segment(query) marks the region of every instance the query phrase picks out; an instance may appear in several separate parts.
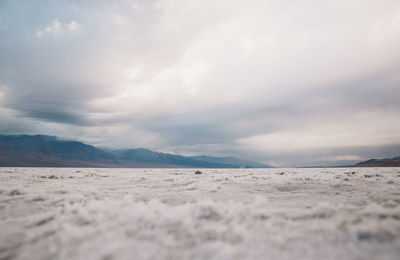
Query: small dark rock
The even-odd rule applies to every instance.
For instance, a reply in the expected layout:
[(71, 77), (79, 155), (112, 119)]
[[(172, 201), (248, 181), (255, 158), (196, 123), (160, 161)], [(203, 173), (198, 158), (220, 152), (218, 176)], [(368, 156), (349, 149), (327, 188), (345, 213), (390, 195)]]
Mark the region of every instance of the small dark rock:
[(10, 196), (21, 195), (22, 194), (19, 190), (15, 189), (11, 190), (8, 194)]
[(345, 172), (345, 173), (347, 176), (351, 176), (356, 174), (356, 172), (352, 171), (350, 172)]
[(361, 231), (357, 233), (357, 236), (358, 240), (362, 241), (365, 240), (371, 240), (372, 238), (372, 237), (371, 233), (363, 231)]
[(395, 238), (395, 237), (392, 233), (385, 231), (372, 232), (364, 231), (360, 231), (357, 233), (357, 237), (359, 241), (368, 241), (385, 242), (390, 242), (394, 240)]
[(202, 174), (202, 172), (198, 170), (194, 172), (196, 173), (194, 174)]

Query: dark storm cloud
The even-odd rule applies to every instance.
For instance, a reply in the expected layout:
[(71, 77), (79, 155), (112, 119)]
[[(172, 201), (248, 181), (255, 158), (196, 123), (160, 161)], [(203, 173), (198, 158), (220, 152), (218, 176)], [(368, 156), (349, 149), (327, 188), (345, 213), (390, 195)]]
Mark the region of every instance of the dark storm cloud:
[[(363, 158), (370, 155), (388, 156), (399, 151), (391, 148), (388, 153), (373, 147), (390, 147), (400, 143), (400, 75), (400, 56), (398, 49), (400, 42), (400, 5), (398, 1), (332, 1), (328, 3), (317, 1), (219, 1), (172, 1), (168, 0), (148, 1), (42, 1), (0, 1), (0, 103), (1, 131), (5, 133), (47, 133), (68, 138), (75, 138), (103, 146), (124, 147), (142, 146), (165, 151), (193, 154), (237, 155), (282, 165), (294, 165), (298, 162), (311, 162)], [(376, 152), (369, 154), (363, 153), (363, 148)]]

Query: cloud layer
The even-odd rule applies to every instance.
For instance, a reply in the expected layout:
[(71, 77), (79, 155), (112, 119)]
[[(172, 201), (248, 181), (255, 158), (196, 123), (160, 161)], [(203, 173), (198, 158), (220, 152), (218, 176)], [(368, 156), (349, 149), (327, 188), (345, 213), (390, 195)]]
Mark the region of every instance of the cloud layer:
[[(331, 1), (327, 3), (319, 1), (201, 1), (160, 0), (156, 1), (124, 1), (4, 1), (0, 2), (0, 127), (2, 133), (46, 133), (69, 138), (75, 138), (102, 146), (115, 147), (146, 147), (158, 150), (188, 154), (235, 155), (254, 158), (279, 165), (293, 165), (307, 161), (321, 161), (331, 158), (362, 158), (366, 156), (383, 156), (382, 149), (400, 144), (400, 51), (400, 3), (394, 0), (384, 1)], [(366, 148), (377, 152), (366, 155), (359, 152)], [(389, 148), (395, 154), (400, 150)]]

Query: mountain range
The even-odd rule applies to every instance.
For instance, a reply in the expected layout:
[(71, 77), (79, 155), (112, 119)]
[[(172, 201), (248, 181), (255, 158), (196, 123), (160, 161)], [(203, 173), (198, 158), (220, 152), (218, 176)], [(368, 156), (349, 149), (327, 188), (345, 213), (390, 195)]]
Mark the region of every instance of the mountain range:
[(7, 167), (148, 167), (171, 168), (193, 167), (200, 168), (269, 168), (272, 166), (247, 160), (243, 160), (231, 157), (191, 156), (186, 156), (157, 152), (142, 148), (118, 150), (105, 150), (77, 141), (63, 140), (54, 136), (42, 135), (0, 135), (0, 166)]
[(359, 167), (400, 167), (400, 156), (397, 156), (399, 157), (380, 159), (371, 159), (366, 161), (360, 162), (354, 165), (354, 166)]

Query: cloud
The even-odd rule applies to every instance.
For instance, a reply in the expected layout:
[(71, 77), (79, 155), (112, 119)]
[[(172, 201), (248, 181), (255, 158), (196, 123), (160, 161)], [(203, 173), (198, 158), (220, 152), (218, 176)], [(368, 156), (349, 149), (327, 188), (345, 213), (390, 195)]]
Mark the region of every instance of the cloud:
[(29, 1), (1, 1), (0, 6), (0, 107), (8, 112), (0, 115), (2, 122), (11, 122), (8, 132), (23, 125), (20, 132), (44, 132), (67, 138), (78, 138), (101, 146), (124, 147), (142, 146), (158, 150), (189, 154), (236, 155), (274, 162), (278, 165), (294, 165), (301, 161), (315, 161), (342, 155), (361, 156), (361, 148), (348, 153), (347, 149), (361, 147), (386, 147), (399, 144), (400, 121), (399, 88), (400, 55), (398, 49), (400, 42), (400, 3), (394, 0), (384, 1), (332, 1), (328, 3), (272, 0), (230, 1), (184, 1), (159, 0), (149, 1), (60, 1), (35, 6)]
[(336, 162), (334, 161), (361, 161), (366, 159), (362, 157), (357, 155), (337, 155), (336, 156), (332, 156), (322, 157), (319, 159), (323, 160)]
[(80, 26), (77, 22), (73, 21), (70, 22), (70, 23), (65, 26), (67, 27), (69, 31), (76, 31), (78, 30)]
[(47, 34), (54, 35), (60, 34), (66, 31), (76, 31), (79, 29), (80, 25), (76, 22), (72, 20), (70, 23), (60, 23), (58, 19), (55, 19), (51, 24), (42, 29), (37, 30), (36, 35), (37, 38), (41, 38), (45, 35)]
[[(400, 125), (397, 113), (383, 113), (370, 111), (367, 113), (361, 113), (345, 118), (344, 116), (337, 118), (331, 117), (327, 120), (313, 119), (309, 124), (293, 126), (292, 128), (276, 132), (252, 136), (247, 138), (239, 139), (238, 142), (253, 149), (276, 151), (292, 150), (300, 150), (324, 148), (349, 147), (359, 147), (365, 145), (389, 145), (395, 143), (395, 140), (400, 140)], [(387, 129), (393, 129), (389, 133)]]

